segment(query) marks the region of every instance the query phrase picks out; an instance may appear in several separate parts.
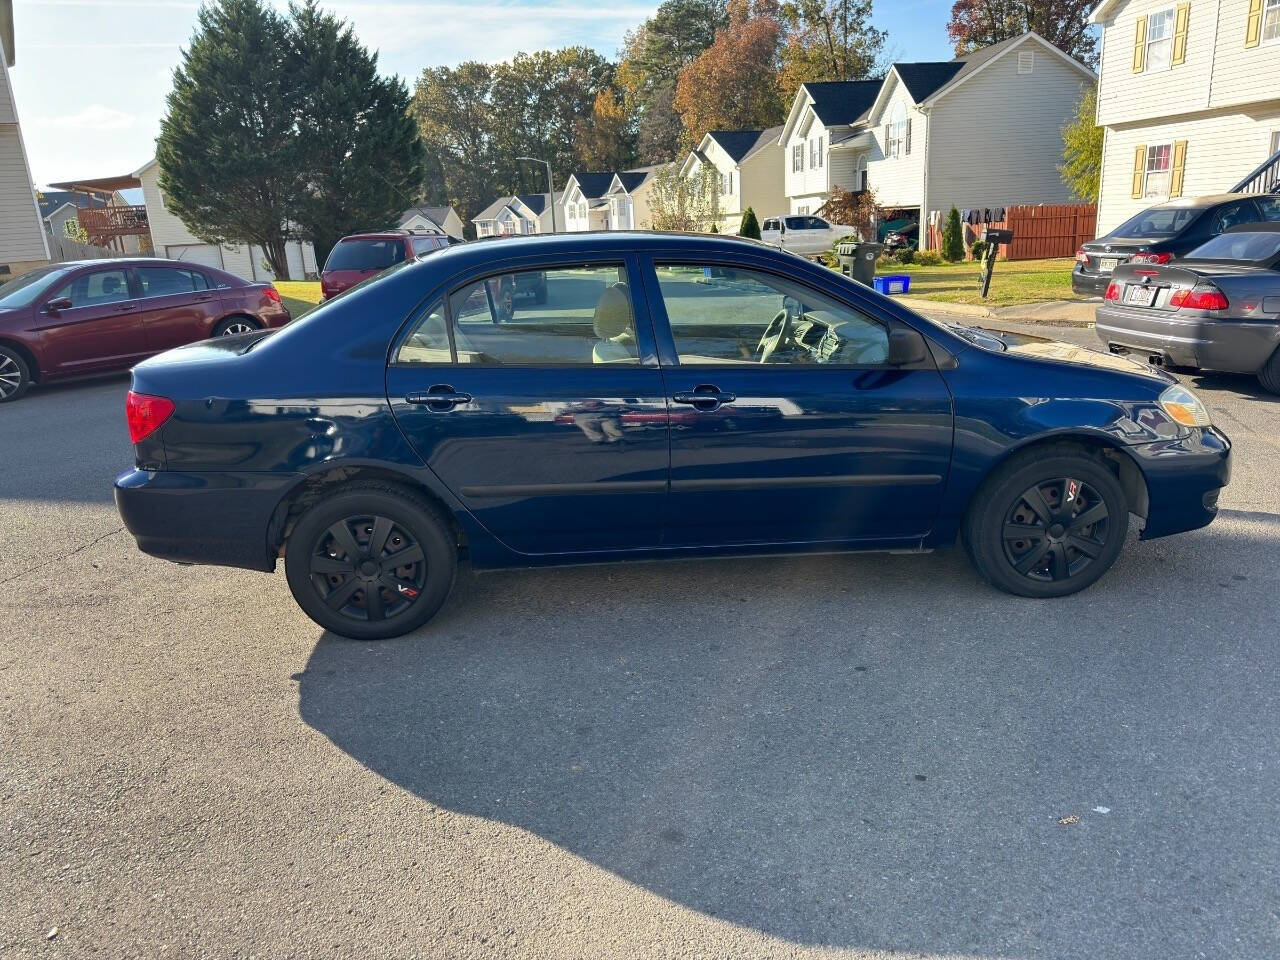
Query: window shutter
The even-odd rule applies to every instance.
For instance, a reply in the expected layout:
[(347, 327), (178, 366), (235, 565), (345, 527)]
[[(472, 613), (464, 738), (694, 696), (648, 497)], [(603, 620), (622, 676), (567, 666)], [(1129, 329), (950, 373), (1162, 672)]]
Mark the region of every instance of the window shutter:
[(906, 120), (905, 131), (905, 138), (904, 153), (909, 155), (911, 151), (912, 135), (912, 121), (910, 117)]
[(1171, 64), (1174, 66), (1184, 64), (1186, 53), (1190, 2), (1183, 2), (1176, 7), (1175, 27), (1172, 47)]
[(1178, 197), (1182, 195), (1184, 176), (1187, 144), (1187, 140), (1176, 140), (1173, 145), (1172, 161), (1171, 166), (1170, 197)]
[(1245, 47), (1250, 48), (1258, 47), (1260, 43), (1263, 11), (1263, 0), (1250, 0), (1247, 19)]
[(1146, 145), (1137, 145), (1134, 150), (1134, 159), (1131, 197), (1137, 199), (1141, 199), (1144, 192), (1144, 183), (1146, 156)]
[(1140, 16), (1136, 22), (1136, 26), (1134, 46), (1132, 73), (1142, 73), (1145, 67), (1147, 20), (1145, 16)]

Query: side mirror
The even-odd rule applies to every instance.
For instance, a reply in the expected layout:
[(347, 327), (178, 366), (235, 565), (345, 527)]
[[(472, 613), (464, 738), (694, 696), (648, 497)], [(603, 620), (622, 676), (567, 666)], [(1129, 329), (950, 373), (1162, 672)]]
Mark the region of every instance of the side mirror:
[(59, 297), (47, 302), (44, 307), (44, 312), (55, 315), (63, 310), (70, 309), (74, 306), (70, 297)]
[(924, 362), (928, 355), (928, 348), (923, 336), (912, 328), (898, 327), (890, 330), (889, 334), (887, 362), (889, 366), (898, 367), (913, 365)]

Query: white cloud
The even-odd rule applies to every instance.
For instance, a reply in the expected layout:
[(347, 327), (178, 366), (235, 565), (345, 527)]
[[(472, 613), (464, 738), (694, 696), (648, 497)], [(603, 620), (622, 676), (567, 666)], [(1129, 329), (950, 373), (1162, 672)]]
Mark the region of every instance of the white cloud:
[(72, 114), (57, 116), (33, 117), (30, 122), (34, 125), (51, 128), (87, 131), (110, 131), (127, 129), (135, 124), (136, 118), (133, 114), (98, 104), (91, 104)]

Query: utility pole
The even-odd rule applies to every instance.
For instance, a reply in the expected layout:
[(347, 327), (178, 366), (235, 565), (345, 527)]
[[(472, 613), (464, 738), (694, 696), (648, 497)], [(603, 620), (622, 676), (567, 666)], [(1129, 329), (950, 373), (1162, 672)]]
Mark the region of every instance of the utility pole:
[(519, 156), (514, 159), (544, 164), (546, 169), (548, 188), (548, 202), (551, 208), (552, 233), (558, 232), (554, 195), (554, 185), (552, 169), (551, 165), (549, 161), (538, 158), (526, 156)]

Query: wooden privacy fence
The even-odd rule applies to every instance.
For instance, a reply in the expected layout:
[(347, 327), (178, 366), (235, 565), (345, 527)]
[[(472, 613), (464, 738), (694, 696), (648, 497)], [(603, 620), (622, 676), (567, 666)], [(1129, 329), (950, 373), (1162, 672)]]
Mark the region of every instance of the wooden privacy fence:
[[(966, 249), (974, 240), (981, 239), (984, 228), (1011, 229), (1014, 236), (1013, 243), (1001, 250), (1001, 259), (1020, 260), (1073, 257), (1083, 243), (1096, 236), (1096, 204), (1066, 204), (1062, 205), (1024, 205), (1005, 208), (1005, 219), (977, 225), (964, 225)], [(931, 249), (940, 249), (942, 232), (949, 210), (939, 213), (937, 224), (929, 227)]]

